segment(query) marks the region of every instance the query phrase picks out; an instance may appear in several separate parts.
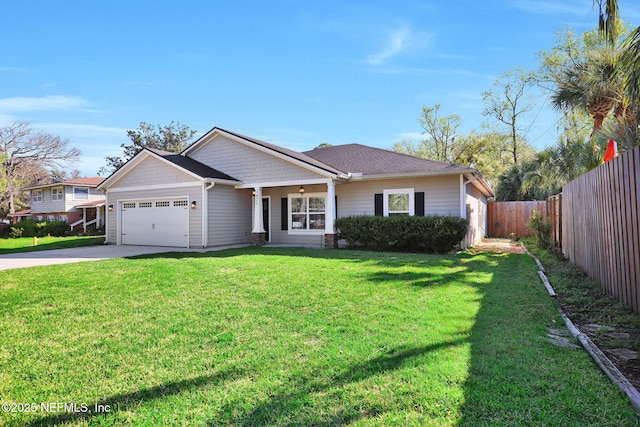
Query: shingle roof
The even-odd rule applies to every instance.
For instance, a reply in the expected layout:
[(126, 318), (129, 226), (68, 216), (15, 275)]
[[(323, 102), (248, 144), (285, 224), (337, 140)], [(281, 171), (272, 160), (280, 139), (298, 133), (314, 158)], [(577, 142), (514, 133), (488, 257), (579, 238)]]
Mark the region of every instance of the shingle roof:
[(179, 154), (153, 149), (145, 148), (149, 151), (178, 166), (203, 178), (209, 178), (227, 180), (236, 181), (240, 182), (240, 181), (224, 173), (203, 164), (191, 158), (186, 157)]
[(103, 182), (106, 178), (98, 177), (92, 177), (88, 178), (77, 178), (58, 182), (40, 185), (23, 188), (23, 190), (29, 190), (43, 188), (54, 187), (62, 185), (73, 185), (91, 187), (96, 187)]
[(99, 200), (95, 200), (88, 202), (76, 205), (74, 206), (77, 208), (90, 207), (94, 207), (101, 206), (106, 204), (106, 199), (101, 199)]
[(304, 153), (306, 155), (342, 171), (353, 173), (362, 173), (363, 176), (405, 174), (444, 174), (467, 173), (475, 170), (459, 166), (454, 164), (426, 159), (382, 149), (357, 144), (342, 145), (318, 148)]

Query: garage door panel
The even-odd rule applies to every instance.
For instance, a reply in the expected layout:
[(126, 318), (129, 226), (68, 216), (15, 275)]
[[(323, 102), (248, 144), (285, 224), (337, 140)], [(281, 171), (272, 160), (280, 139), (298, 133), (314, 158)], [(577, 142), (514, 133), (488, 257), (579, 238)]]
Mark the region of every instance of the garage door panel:
[(188, 247), (189, 235), (189, 229), (188, 225), (189, 219), (188, 203), (186, 199), (176, 199), (167, 200), (139, 201), (123, 202), (121, 208), (121, 243), (131, 245), (171, 246)]

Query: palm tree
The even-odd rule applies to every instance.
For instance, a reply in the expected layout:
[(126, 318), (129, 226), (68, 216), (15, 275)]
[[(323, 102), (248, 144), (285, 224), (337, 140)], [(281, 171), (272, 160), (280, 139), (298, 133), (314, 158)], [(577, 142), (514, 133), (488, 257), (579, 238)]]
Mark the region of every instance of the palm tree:
[[(640, 120), (640, 26), (626, 36), (620, 45), (619, 62), (616, 73), (621, 80), (624, 98), (622, 104), (626, 119), (621, 124), (622, 130), (618, 130), (626, 135), (633, 134), (632, 138), (635, 138), (632, 145), (638, 145), (637, 126)], [(606, 38), (609, 46), (613, 47), (617, 44), (619, 35), (619, 10), (617, 0), (594, 0), (594, 5), (598, 3), (599, 13), (599, 29)]]
[(578, 108), (587, 112), (592, 118), (594, 123), (592, 135), (602, 128), (604, 120), (622, 100), (621, 85), (616, 74), (616, 55), (614, 51), (604, 48), (587, 53), (585, 58), (574, 62), (561, 73), (555, 93), (551, 97), (553, 106), (560, 111), (565, 112)]
[(640, 27), (636, 27), (623, 41), (621, 45), (621, 52), (619, 60), (619, 66), (618, 71), (622, 79), (626, 104), (635, 107), (635, 115), (636, 123), (638, 123), (638, 116), (640, 109), (636, 107), (640, 104)]

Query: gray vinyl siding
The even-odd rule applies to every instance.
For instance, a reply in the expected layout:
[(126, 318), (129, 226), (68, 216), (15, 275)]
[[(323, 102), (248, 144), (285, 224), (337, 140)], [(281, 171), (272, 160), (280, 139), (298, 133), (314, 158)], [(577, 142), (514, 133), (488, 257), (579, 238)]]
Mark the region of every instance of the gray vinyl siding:
[(187, 183), (194, 180), (194, 177), (181, 171), (180, 169), (152, 156), (148, 156), (115, 183), (117, 187), (132, 187), (148, 185), (156, 185), (182, 183)]
[(470, 222), (467, 238), (467, 244), (472, 245), (478, 242), (484, 238), (486, 233), (487, 219), (487, 198), (481, 192), (481, 191), (471, 184), (467, 185), (466, 205), (467, 217)]
[(336, 185), (336, 193), (338, 197), (338, 217), (361, 215), (374, 215), (374, 194), (381, 193), (385, 190), (407, 188), (413, 188), (415, 192), (425, 192), (425, 215), (447, 215), (460, 216), (460, 176), (447, 176), (389, 180), (355, 181), (342, 185)]
[(239, 142), (233, 141), (223, 136), (218, 136), (211, 141), (205, 144), (188, 156), (215, 169), (219, 170), (245, 183), (276, 182), (319, 178), (323, 176), (309, 170)]
[(171, 197), (181, 198), (187, 196), (189, 203), (196, 201), (198, 208), (189, 210), (189, 246), (195, 248), (203, 246), (202, 231), (202, 225), (203, 213), (200, 207), (205, 205), (202, 199), (202, 194), (203, 188), (201, 183), (195, 183), (184, 187), (147, 190), (112, 192), (107, 192), (107, 206), (111, 205), (115, 208), (113, 212), (106, 211), (107, 237), (107, 242), (111, 244), (117, 244), (117, 216), (119, 212), (118, 207), (121, 201), (125, 201)]
[[(287, 198), (289, 194), (298, 194), (299, 185), (298, 186), (282, 187), (264, 189), (263, 196), (271, 196), (271, 216), (270, 221), (271, 243), (276, 244), (297, 245), (302, 246), (321, 247), (324, 243), (324, 234), (311, 234), (307, 235), (295, 234), (289, 234), (289, 230), (281, 230), (281, 218), (282, 214), (281, 205), (281, 198)], [(305, 187), (305, 193), (327, 193), (327, 185), (309, 185)], [(287, 211), (284, 216), (288, 215)]]
[[(337, 217), (360, 215), (374, 215), (374, 195), (382, 192), (386, 189), (413, 188), (415, 192), (425, 192), (425, 215), (431, 214), (460, 216), (460, 176), (454, 176), (398, 179), (392, 180), (358, 181), (335, 185), (338, 202)], [(270, 220), (271, 232), (271, 242), (275, 244), (283, 244), (307, 246), (323, 246), (325, 236), (316, 234), (290, 234), (288, 230), (281, 230), (281, 198), (286, 198), (290, 194), (297, 194), (299, 187), (293, 186), (292, 187), (265, 188), (263, 196), (271, 196), (271, 216)], [(307, 185), (304, 193), (327, 193), (326, 185)]]
[(232, 186), (217, 185), (208, 191), (208, 246), (216, 246), (249, 243), (252, 241), (252, 198), (250, 190), (235, 190)]

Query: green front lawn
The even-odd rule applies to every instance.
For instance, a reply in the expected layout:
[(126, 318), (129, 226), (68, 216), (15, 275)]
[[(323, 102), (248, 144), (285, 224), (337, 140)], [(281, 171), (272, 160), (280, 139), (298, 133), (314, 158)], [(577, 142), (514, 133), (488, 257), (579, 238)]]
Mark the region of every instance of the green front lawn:
[[(260, 426), (337, 425), (436, 426), (459, 425), (614, 426), (637, 425), (638, 419), (629, 402), (599, 370), (583, 350), (553, 346), (545, 340), (549, 328), (563, 328), (554, 304), (539, 280), (535, 263), (523, 254), (462, 254), (450, 257), (326, 250), (250, 248), (201, 254), (162, 254), (157, 256), (0, 271), (0, 400), (9, 410), (23, 403), (59, 402), (77, 405), (56, 412), (38, 407), (36, 413), (0, 412), (0, 425), (52, 425), (66, 421), (73, 425), (232, 425)], [(88, 413), (98, 405), (102, 413)]]
[(10, 253), (57, 249), (71, 248), (75, 247), (88, 246), (96, 244), (100, 244), (104, 241), (104, 237), (88, 236), (50, 237), (37, 237), (37, 243), (34, 247), (34, 237), (8, 238), (0, 238), (0, 255)]

